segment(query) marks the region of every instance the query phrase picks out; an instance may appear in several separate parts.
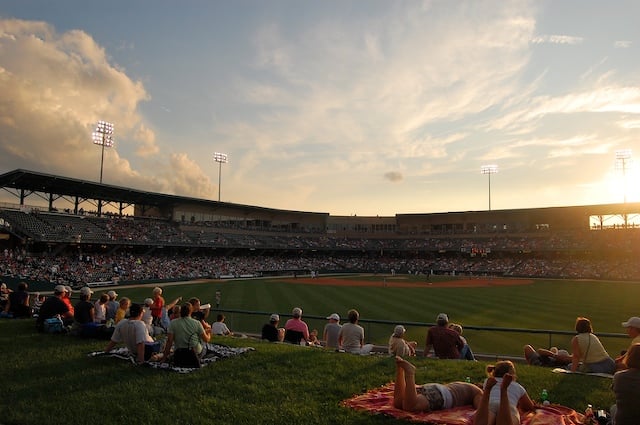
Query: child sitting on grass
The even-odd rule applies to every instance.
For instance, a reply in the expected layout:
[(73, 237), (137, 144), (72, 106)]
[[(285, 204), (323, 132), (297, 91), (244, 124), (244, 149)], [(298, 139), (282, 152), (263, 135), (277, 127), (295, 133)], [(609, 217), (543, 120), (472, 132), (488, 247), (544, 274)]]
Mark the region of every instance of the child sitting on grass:
[(520, 425), (520, 416), (519, 409), (525, 412), (534, 410), (535, 406), (524, 387), (516, 382), (515, 365), (510, 361), (500, 361), (493, 365), (487, 365), (487, 371), (488, 377), (485, 382), (484, 387), (484, 391), (481, 404), (478, 408), (474, 417), (474, 425)]

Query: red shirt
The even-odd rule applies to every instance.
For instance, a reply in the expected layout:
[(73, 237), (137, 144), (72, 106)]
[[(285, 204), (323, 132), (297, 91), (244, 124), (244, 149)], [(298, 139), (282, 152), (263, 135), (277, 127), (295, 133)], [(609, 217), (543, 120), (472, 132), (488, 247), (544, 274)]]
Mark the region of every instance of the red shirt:
[(426, 344), (428, 346), (432, 345), (436, 356), (441, 359), (460, 359), (460, 351), (464, 345), (458, 333), (448, 328), (441, 326), (434, 326), (428, 329)]

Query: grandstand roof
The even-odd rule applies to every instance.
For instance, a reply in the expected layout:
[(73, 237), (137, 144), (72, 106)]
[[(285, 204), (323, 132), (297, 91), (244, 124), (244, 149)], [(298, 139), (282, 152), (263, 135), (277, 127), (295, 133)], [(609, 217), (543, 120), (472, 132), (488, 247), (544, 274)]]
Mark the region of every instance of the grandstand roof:
[(78, 179), (19, 169), (17, 169), (0, 175), (0, 188), (8, 188), (28, 192), (25, 197), (35, 192), (46, 193), (50, 195), (76, 197), (86, 200), (96, 200), (133, 205), (143, 205), (148, 207), (171, 208), (177, 205), (184, 204), (199, 205), (204, 207), (223, 206), (240, 209), (250, 212), (272, 213), (276, 214), (289, 213), (299, 215), (318, 215), (327, 216), (329, 213), (316, 213), (273, 209), (269, 208), (235, 204), (146, 191), (139, 190)]

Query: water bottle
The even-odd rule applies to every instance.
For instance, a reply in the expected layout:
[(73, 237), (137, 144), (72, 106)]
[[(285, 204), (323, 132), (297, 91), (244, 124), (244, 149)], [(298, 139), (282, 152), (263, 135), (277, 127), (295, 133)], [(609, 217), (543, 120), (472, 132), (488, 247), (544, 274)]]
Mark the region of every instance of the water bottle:
[(550, 403), (548, 399), (548, 393), (547, 389), (543, 389), (541, 393), (541, 400), (543, 405), (549, 405)]

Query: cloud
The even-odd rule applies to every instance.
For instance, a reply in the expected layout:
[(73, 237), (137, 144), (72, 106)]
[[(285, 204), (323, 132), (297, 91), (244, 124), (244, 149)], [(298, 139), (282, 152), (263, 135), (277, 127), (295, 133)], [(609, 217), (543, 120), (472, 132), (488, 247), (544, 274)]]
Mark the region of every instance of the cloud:
[[(4, 94), (0, 99), (1, 122), (0, 165), (4, 170), (16, 163), (24, 163), (35, 169), (82, 177), (95, 176), (94, 167), (97, 150), (91, 142), (91, 133), (98, 118), (116, 122), (116, 143), (129, 137), (128, 133), (140, 120), (136, 110), (137, 104), (148, 98), (140, 83), (131, 80), (122, 72), (108, 63), (104, 50), (86, 33), (75, 31), (59, 34), (50, 26), (44, 23), (9, 19), (1, 19), (0, 24), (0, 49), (3, 53), (0, 57), (0, 91)], [(115, 175), (121, 175), (129, 170), (113, 170)]]
[(614, 47), (617, 48), (630, 48), (632, 45), (632, 41), (628, 40), (619, 40), (614, 42)]
[(384, 177), (385, 179), (395, 183), (403, 180), (403, 174), (400, 172), (395, 171), (385, 172)]
[(537, 44), (564, 44), (573, 45), (580, 44), (585, 40), (581, 37), (564, 35), (541, 35), (532, 38), (530, 43)]

